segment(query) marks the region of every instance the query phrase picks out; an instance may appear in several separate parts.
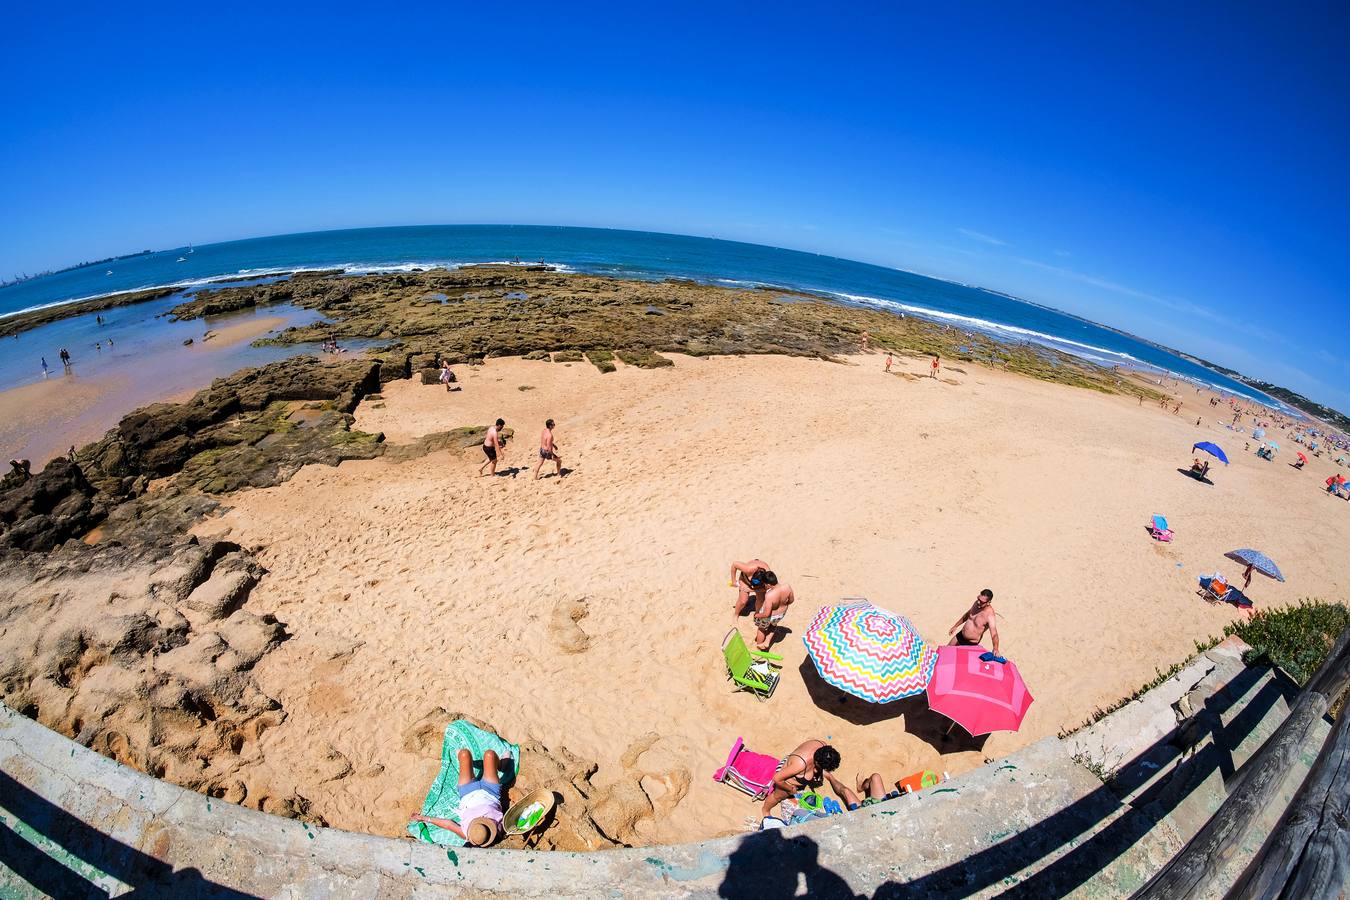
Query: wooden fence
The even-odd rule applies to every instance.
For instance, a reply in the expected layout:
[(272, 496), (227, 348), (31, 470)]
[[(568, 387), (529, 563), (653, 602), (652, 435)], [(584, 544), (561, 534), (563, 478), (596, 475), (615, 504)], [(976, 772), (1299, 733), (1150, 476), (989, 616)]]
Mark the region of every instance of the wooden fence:
[(1222, 884), (1220, 872), (1237, 851), (1253, 823), (1271, 804), (1284, 778), (1317, 722), (1350, 688), (1350, 628), (1341, 635), (1326, 660), (1296, 700), (1287, 719), (1238, 773), (1222, 806), (1189, 843), (1142, 888), (1133, 895), (1134, 900), (1186, 900), (1223, 895), (1227, 898), (1279, 898), (1285, 900), (1344, 897), (1350, 880), (1350, 732), (1346, 715), (1341, 714), (1307, 778), (1255, 857), (1234, 885)]

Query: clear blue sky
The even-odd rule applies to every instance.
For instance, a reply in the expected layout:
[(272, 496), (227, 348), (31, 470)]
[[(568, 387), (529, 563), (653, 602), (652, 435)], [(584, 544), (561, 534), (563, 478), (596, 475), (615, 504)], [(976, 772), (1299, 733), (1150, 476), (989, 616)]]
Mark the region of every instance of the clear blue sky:
[(1175, 3), (962, 6), (947, 14), (897, 6), (692, 4), (588, 6), (565, 4), (351, 4), (339, 1), (303, 10), (285, 3), (140, 6), (20, 4), (7, 8), (0, 83), (0, 273), (31, 271), (148, 247), (347, 226), (441, 223), (535, 223), (616, 226), (721, 237), (824, 252), (993, 287), (1135, 332), (1350, 409), (1348, 211), (1350, 207), (1350, 7), (1335, 4)]

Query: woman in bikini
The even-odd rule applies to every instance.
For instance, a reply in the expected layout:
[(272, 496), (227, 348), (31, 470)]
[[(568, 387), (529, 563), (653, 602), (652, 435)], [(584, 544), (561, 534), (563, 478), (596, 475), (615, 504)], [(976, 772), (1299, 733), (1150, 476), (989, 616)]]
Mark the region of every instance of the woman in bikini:
[(773, 788), (762, 805), (762, 816), (770, 816), (773, 808), (782, 801), (793, 797), (797, 792), (823, 783), (824, 773), (836, 770), (842, 761), (836, 749), (820, 740), (808, 740), (784, 757), (774, 775)]

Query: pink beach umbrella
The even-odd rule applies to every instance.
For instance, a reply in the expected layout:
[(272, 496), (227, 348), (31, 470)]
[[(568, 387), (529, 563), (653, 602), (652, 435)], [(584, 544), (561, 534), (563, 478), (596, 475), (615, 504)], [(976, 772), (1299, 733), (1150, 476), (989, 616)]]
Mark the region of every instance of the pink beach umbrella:
[(1017, 731), (1033, 700), (1015, 664), (1011, 662), (981, 661), (980, 656), (987, 651), (978, 646), (943, 646), (938, 648), (937, 664), (926, 692), (930, 708), (952, 719), (973, 736), (999, 731)]

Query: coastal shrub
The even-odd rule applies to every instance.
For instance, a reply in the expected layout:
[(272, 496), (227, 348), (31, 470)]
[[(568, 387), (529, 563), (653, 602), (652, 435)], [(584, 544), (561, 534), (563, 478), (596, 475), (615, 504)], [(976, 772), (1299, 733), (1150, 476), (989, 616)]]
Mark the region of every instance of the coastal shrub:
[(673, 361), (647, 348), (624, 350), (617, 351), (618, 358), (628, 365), (648, 369), (673, 366)]
[(524, 359), (531, 361), (547, 361), (550, 357), (549, 351), (537, 350), (525, 354)]
[(587, 350), (585, 353), (586, 358), (602, 373), (611, 373), (618, 370), (614, 362), (614, 354), (607, 350)]
[(1225, 634), (1235, 634), (1253, 648), (1245, 656), (1246, 663), (1268, 662), (1281, 668), (1301, 686), (1305, 686), (1321, 665), (1339, 636), (1350, 624), (1350, 610), (1344, 604), (1305, 599), (1293, 606), (1258, 611), (1247, 621), (1233, 623), (1225, 627)]
[(582, 353), (577, 350), (564, 350), (553, 353), (552, 358), (553, 362), (560, 363), (570, 363), (581, 362), (584, 358)]

